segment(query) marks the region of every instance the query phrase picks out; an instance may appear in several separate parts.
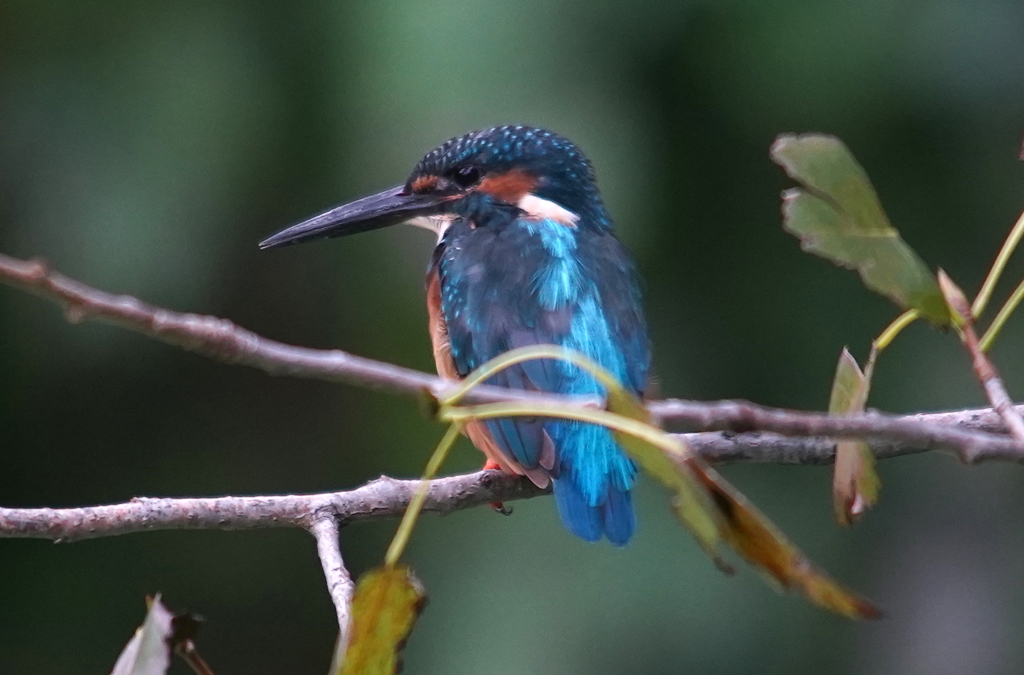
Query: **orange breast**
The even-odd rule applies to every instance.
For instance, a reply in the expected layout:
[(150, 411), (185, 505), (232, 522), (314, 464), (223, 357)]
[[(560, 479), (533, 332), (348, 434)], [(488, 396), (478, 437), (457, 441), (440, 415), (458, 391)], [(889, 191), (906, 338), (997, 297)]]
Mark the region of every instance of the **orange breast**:
[[(428, 324), (437, 373), (443, 378), (453, 380), (461, 379), (453, 359), (446, 323), (442, 312), (440, 284), (436, 271), (432, 270), (428, 276), (427, 288)], [(540, 487), (545, 487), (551, 482), (548, 474), (542, 469), (526, 469), (512, 458), (505, 455), (491, 435), (485, 424), (475, 421), (466, 424), (463, 432), (478, 449), (508, 473), (528, 476), (532, 482)]]

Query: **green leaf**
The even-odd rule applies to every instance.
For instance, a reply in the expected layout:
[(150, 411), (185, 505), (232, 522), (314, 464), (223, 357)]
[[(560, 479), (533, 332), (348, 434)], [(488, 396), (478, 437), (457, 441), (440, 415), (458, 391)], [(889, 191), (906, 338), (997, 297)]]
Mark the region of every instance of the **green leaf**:
[(352, 602), (352, 624), (349, 643), (338, 675), (393, 675), (399, 671), (400, 652), (426, 602), (426, 597), (420, 584), (407, 566), (397, 565), (378, 568), (365, 573), (358, 582)]
[[(861, 441), (841, 440), (837, 443), (833, 482), (833, 506), (837, 520), (843, 525), (850, 525), (869, 508), (877, 502), (880, 488), (880, 480), (875, 470), (875, 458), (868, 445)], [(863, 412), (870, 384), (870, 373), (864, 374), (845, 346), (839, 359), (830, 397), (829, 412), (834, 415), (843, 415)]]
[(143, 624), (139, 627), (118, 658), (110, 675), (164, 675), (169, 667), (171, 658), (171, 645), (169, 641), (174, 631), (173, 625), (174, 615), (162, 604), (159, 594), (150, 600), (147, 614)]
[(771, 158), (802, 186), (783, 192), (784, 228), (800, 239), (802, 248), (849, 268), (857, 270), (868, 287), (888, 297), (905, 309), (913, 308), (937, 325), (944, 326), (950, 322), (948, 309), (933, 275), (919, 257), (901, 238), (898, 232), (890, 223), (866, 174), (843, 143), (835, 137), (817, 134), (779, 136), (771, 147)]

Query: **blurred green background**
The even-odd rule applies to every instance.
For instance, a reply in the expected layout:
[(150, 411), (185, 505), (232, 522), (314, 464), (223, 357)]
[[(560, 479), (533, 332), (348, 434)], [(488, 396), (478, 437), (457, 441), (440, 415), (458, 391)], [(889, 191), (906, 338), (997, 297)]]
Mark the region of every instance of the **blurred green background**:
[[(577, 141), (594, 161), (607, 202), (646, 279), (658, 374), (665, 394), (698, 398), (742, 397), (777, 406), (824, 408), (837, 355), (845, 343), (859, 356), (896, 311), (847, 272), (806, 254), (780, 229), (779, 192), (788, 182), (766, 155), (776, 133), (814, 130), (838, 134), (864, 163), (897, 227), (926, 260), (974, 291), (1022, 205), (1020, 145), (1024, 114), (1024, 7), (1017, 0), (544, 2), (0, 2), (0, 252), (48, 258), (57, 269), (94, 285), (181, 310), (221, 315), (277, 340), (350, 352), (431, 370), (422, 282), (431, 236), (405, 227), (312, 246), (260, 253), (255, 244), (265, 234), (328, 206), (401, 182), (421, 155), (452, 135), (504, 122), (547, 126)], [(408, 673), (1012, 673), (1024, 669), (1024, 486), (1018, 466), (964, 467), (946, 456), (925, 456), (883, 462), (884, 500), (860, 527), (842, 531), (831, 520), (827, 468), (730, 466), (725, 471), (818, 562), (886, 608), (887, 618), (876, 623), (850, 623), (771, 590), (748, 568), (732, 579), (719, 574), (673, 520), (659, 489), (641, 487), (639, 536), (625, 549), (582, 543), (562, 530), (549, 499), (517, 504), (509, 519), (482, 509), (424, 521), (409, 553), (432, 597), (405, 654)], [(53, 305), (0, 286), (0, 503), (6, 506), (80, 506), (146, 496), (308, 492), (353, 487), (379, 475), (416, 476), (441, 432), (407, 400), (221, 365), (107, 326), (69, 326)], [(106, 673), (143, 614), (144, 595), (162, 590), (169, 603), (206, 616), (198, 646), (218, 673), (323, 673), (336, 633), (312, 539), (298, 530), (243, 533), (156, 533), (56, 546), (47, 542), (0, 540), (0, 673)], [(952, 408), (983, 403), (955, 339), (915, 325), (881, 360), (871, 404), (891, 412)], [(355, 573), (379, 562), (395, 522), (354, 525), (343, 532), (344, 554)], [(1024, 320), (1017, 316), (994, 352), (1012, 394), (1024, 392)], [(481, 456), (464, 442), (448, 468), (453, 472), (479, 467)], [(1016, 261), (997, 301), (1024, 272)]]

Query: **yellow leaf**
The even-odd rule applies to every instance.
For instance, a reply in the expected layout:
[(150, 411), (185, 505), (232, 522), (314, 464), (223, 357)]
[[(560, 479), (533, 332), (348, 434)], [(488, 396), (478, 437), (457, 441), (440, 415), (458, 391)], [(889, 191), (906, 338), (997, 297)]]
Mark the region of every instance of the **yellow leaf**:
[(352, 602), (352, 624), (348, 646), (338, 675), (393, 675), (398, 672), (400, 661), (399, 654), (427, 600), (421, 586), (407, 566), (386, 566), (366, 572), (359, 580)]

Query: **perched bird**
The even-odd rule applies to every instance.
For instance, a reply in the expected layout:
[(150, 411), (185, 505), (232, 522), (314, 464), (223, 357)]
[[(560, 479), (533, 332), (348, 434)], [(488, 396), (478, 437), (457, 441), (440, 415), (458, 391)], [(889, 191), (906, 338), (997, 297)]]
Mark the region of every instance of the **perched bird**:
[[(630, 256), (613, 233), (613, 224), (600, 195), (590, 162), (573, 143), (549, 131), (526, 126), (500, 126), (454, 138), (423, 156), (403, 185), (338, 207), (274, 234), (259, 245), (267, 248), (366, 231), (404, 222), (431, 229), (438, 237), (426, 277), (429, 328), (438, 374), (448, 378), (463, 378), (487, 360), (517, 347), (551, 343), (581, 352), (611, 372), (632, 391), (641, 396), (648, 379), (650, 351), (637, 277)], [(470, 423), (465, 430), (470, 439), (488, 458), (488, 465), (528, 477), (539, 486), (552, 485), (561, 519), (571, 532), (590, 542), (605, 537), (616, 546), (629, 542), (636, 525), (630, 493), (638, 470), (605, 428), (581, 422), (541, 418), (510, 418)], [(516, 365), (494, 376), (488, 383), (506, 387), (574, 395), (601, 394), (603, 390), (589, 374), (563, 361), (541, 360)]]

